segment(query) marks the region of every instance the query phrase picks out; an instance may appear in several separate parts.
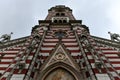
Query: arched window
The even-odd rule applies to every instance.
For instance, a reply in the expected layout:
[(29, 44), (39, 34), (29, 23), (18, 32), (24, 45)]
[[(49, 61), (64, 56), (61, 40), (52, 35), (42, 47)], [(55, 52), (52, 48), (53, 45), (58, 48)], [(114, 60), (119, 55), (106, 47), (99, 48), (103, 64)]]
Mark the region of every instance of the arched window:
[(56, 16), (60, 16), (60, 13), (56, 13)]
[(54, 23), (57, 23), (59, 21), (55, 20), (54, 19)]
[(59, 20), (59, 23), (62, 23), (62, 20)]
[(63, 20), (63, 23), (67, 23), (67, 21), (65, 20)]
[(65, 13), (61, 13), (61, 16), (65, 16)]

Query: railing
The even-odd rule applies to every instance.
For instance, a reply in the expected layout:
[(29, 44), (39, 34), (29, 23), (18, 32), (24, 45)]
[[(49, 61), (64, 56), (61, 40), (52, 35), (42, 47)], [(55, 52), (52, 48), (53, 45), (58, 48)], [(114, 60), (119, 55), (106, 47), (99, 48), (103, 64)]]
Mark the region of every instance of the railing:
[(120, 42), (118, 42), (106, 39), (94, 36), (90, 36), (97, 42), (100, 43), (111, 46), (111, 47), (120, 48)]
[(14, 45), (22, 43), (26, 41), (26, 40), (29, 36), (25, 37), (24, 37), (17, 39), (11, 40), (7, 42), (0, 43), (0, 49), (1, 49)]

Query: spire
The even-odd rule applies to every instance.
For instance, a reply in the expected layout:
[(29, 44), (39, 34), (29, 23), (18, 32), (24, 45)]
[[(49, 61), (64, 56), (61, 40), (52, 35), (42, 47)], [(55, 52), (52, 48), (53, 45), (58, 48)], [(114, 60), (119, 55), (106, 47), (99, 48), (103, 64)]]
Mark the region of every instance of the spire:
[[(69, 20), (75, 20), (74, 16), (73, 16), (73, 14), (72, 14), (72, 9), (69, 8), (70, 8), (63, 5), (57, 5), (57, 6), (53, 7), (48, 10), (48, 14), (46, 18), (46, 20), (53, 20), (55, 18), (55, 19), (58, 19), (59, 18), (59, 20), (63, 20), (63, 22), (66, 22), (66, 21), (68, 22)], [(60, 18), (60, 17), (62, 17)], [(67, 20), (65, 21), (65, 20)], [(62, 18), (62, 19), (61, 19)], [(61, 21), (62, 22), (62, 21)]]

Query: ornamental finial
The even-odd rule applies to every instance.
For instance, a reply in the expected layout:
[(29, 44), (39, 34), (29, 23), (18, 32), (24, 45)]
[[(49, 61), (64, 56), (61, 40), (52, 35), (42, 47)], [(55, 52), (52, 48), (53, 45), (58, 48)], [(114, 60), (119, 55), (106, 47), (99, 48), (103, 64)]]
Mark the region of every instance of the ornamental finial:
[(0, 37), (0, 41), (1, 43), (4, 42), (10, 41), (11, 37), (11, 35), (14, 33), (12, 32), (9, 34), (4, 34)]
[(109, 35), (110, 33), (110, 37), (112, 41), (116, 41), (120, 42), (120, 35), (115, 33), (108, 32)]

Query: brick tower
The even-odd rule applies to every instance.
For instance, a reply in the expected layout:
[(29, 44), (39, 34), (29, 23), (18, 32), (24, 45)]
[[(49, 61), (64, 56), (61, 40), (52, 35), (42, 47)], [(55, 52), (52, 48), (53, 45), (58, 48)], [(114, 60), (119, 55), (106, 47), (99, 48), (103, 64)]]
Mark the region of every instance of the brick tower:
[(48, 14), (45, 20), (39, 20), (39, 25), (37, 25), (32, 28), (31, 35), (29, 36), (13, 40), (8, 41), (0, 44), (0, 80), (120, 80), (120, 53), (119, 51), (120, 47), (120, 43), (115, 41), (113, 41), (106, 39), (93, 36), (90, 35), (89, 28), (85, 25), (82, 24), (82, 20), (76, 20), (74, 17), (70, 8), (63, 5), (59, 5), (54, 7), (53, 7), (48, 10)]

